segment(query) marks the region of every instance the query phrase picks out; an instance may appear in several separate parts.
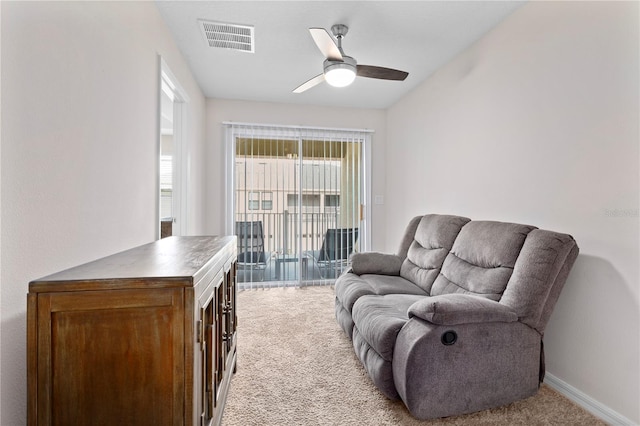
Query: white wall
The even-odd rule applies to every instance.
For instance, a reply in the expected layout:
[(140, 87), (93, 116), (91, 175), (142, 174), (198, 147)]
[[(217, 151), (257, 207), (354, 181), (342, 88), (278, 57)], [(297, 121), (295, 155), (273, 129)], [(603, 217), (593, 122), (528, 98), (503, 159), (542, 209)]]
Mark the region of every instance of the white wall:
[(410, 217), (429, 212), (460, 214), (473, 218), (519, 222), (572, 234), (582, 249), (545, 333), (547, 371), (637, 424), (640, 420), (639, 323), (640, 297), (639, 254), (639, 59), (638, 2), (531, 2), (520, 9), (480, 41), (443, 68), (388, 111), (386, 165), (387, 242), (394, 244)]
[(189, 119), (192, 183), (191, 233), (201, 233), (203, 185), (198, 184), (203, 177), (204, 145), (204, 99), (153, 2), (1, 2), (2, 59), (1, 262), (1, 367), (2, 425), (26, 424), (26, 296), (29, 280), (156, 239), (159, 107), (159, 53), (163, 57), (190, 97)]
[[(225, 193), (225, 154), (224, 145), (225, 131), (222, 123), (227, 121), (266, 124), (311, 126), (358, 129), (375, 129), (372, 139), (372, 197), (377, 194), (382, 195), (385, 187), (384, 164), (384, 153), (386, 142), (386, 111), (377, 109), (337, 108), (216, 99), (207, 99), (206, 132), (209, 150), (207, 157), (209, 161), (206, 190), (207, 194), (206, 201), (207, 215), (209, 219), (207, 232), (214, 234), (224, 233)], [(372, 229), (372, 249), (377, 250), (384, 247), (384, 233), (382, 227)], [(385, 224), (384, 205), (372, 205), (372, 222)]]
[[(0, 160), (2, 157), (1, 151), (2, 141), (2, 103), (0, 102)], [(2, 15), (2, 8), (0, 4), (0, 47), (2, 44), (2, 33), (1, 29)], [(0, 385), (0, 421), (2, 418), (2, 388)], [(1, 192), (1, 178), (2, 174), (1, 167), (1, 160), (0, 163), (0, 213), (1, 211), (2, 201)], [(2, 262), (1, 249), (2, 245), (1, 232), (0, 233), (0, 272), (2, 269)], [(2, 77), (2, 57), (0, 53), (0, 81), (1, 83)], [(2, 369), (2, 355), (1, 344), (0, 347), (0, 376)], [(2, 305), (2, 291), (0, 290), (0, 308)], [(0, 325), (0, 342), (2, 342), (2, 328)], [(1, 88), (3, 84), (0, 84), (0, 100), (2, 99)], [(0, 215), (0, 231), (1, 229), (1, 213)], [(0, 289), (1, 289), (1, 278), (0, 280)], [(1, 320), (1, 311), (0, 313), (0, 322)]]

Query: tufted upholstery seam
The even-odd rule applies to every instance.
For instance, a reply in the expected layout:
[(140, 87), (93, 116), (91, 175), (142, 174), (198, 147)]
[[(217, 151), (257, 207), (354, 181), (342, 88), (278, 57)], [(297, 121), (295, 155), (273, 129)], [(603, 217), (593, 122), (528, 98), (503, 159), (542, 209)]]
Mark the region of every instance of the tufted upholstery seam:
[(428, 250), (432, 250), (447, 249), (447, 248), (442, 246), (434, 247), (427, 247), (421, 244), (418, 240), (414, 239), (413, 242), (414, 242), (422, 248)]
[[(456, 254), (455, 252), (451, 251), (449, 254), (453, 256), (463, 262), (473, 267), (475, 267), (489, 270), (490, 269), (495, 269), (504, 268), (514, 270), (514, 267), (503, 265), (493, 266), (489, 266), (487, 267), (474, 264)], [(449, 278), (445, 276), (445, 278), (447, 278), (448, 279)]]
[(413, 262), (411, 259), (407, 258), (406, 261), (417, 268), (424, 270), (438, 270), (442, 268), (440, 267), (432, 267), (426, 266), (428, 267), (422, 267)]

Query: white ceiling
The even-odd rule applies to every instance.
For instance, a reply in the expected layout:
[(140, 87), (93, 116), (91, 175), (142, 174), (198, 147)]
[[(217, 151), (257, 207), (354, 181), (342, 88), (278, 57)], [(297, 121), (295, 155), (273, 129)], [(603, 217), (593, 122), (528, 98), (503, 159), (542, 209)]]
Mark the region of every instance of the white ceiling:
[[(480, 38), (524, 3), (519, 1), (251, 1), (156, 1), (155, 3), (206, 97), (362, 108), (387, 108), (423, 81), (435, 71)], [(349, 32), (343, 42), (344, 51), (362, 64), (394, 68), (409, 72), (408, 78), (404, 82), (378, 80), (360, 77), (348, 88), (333, 88), (324, 83), (298, 95), (291, 92), (297, 86), (322, 72), (323, 57), (310, 36), (308, 27), (325, 27), (329, 32), (332, 25), (339, 23), (349, 25)], [(199, 19), (255, 26), (255, 54), (208, 47), (198, 24)]]

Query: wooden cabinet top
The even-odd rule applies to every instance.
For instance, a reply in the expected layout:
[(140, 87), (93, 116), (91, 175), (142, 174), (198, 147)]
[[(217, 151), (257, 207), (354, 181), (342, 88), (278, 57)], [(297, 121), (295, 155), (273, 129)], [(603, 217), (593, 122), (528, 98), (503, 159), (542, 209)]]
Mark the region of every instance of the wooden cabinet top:
[(29, 292), (93, 290), (112, 288), (175, 287), (193, 285), (197, 280), (197, 274), (210, 264), (225, 260), (232, 253), (235, 257), (236, 245), (236, 236), (217, 237), (209, 236), (194, 236), (180, 237), (174, 236), (149, 243), (32, 281), (29, 285)]

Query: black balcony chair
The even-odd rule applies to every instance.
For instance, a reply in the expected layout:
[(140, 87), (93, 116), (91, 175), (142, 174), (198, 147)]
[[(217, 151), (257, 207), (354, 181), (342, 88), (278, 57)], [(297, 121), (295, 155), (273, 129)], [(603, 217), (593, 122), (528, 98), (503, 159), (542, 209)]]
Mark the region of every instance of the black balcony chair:
[(327, 229), (320, 251), (309, 251), (305, 254), (313, 259), (315, 264), (319, 271), (320, 277), (324, 279), (337, 278), (343, 271), (348, 266), (349, 256), (353, 253), (355, 244), (358, 238), (358, 228), (342, 228), (338, 229)]
[[(264, 281), (265, 270), (267, 269), (271, 257), (271, 253), (265, 251), (263, 226), (262, 221), (250, 221), (246, 222), (236, 222), (237, 248), (238, 253), (237, 262), (239, 274), (238, 279), (242, 281)], [(254, 271), (257, 278), (258, 279), (254, 279)], [(248, 279), (245, 278), (248, 272)]]

